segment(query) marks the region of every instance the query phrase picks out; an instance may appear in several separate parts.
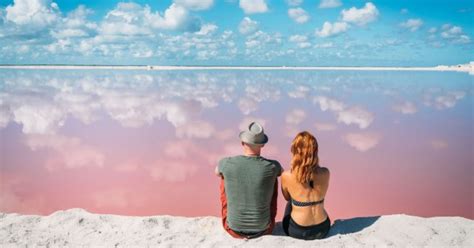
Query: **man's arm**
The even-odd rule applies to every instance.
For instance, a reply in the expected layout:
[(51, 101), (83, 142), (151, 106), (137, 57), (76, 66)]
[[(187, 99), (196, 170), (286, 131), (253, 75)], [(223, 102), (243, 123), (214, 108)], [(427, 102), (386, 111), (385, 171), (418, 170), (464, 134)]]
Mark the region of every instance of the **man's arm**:
[(222, 174), (219, 172), (218, 166), (216, 166), (214, 172), (216, 176), (223, 178)]

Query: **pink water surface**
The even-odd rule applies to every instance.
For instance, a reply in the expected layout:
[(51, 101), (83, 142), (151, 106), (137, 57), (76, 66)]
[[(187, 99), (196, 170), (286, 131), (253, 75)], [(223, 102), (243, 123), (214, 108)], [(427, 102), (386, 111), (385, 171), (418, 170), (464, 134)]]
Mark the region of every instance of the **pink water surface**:
[[(212, 172), (221, 157), (241, 154), (238, 132), (251, 121), (260, 121), (271, 139), (263, 151), (263, 156), (279, 160), (285, 169), (289, 169), (291, 140), (298, 131), (309, 130), (319, 140), (321, 165), (331, 170), (330, 188), (324, 204), (332, 219), (402, 213), (423, 216), (462, 216), (473, 220), (473, 165), (472, 76), (465, 74), (393, 73), (388, 75), (372, 72), (178, 72), (157, 73), (135, 72), (73, 72), (1, 71), (3, 83), (0, 126), (1, 144), (0, 211), (46, 215), (61, 209), (82, 208), (95, 213), (138, 215), (220, 216), (219, 179)], [(285, 202), (280, 193), (278, 219), (282, 218)], [(417, 84), (424, 79), (424, 85)]]

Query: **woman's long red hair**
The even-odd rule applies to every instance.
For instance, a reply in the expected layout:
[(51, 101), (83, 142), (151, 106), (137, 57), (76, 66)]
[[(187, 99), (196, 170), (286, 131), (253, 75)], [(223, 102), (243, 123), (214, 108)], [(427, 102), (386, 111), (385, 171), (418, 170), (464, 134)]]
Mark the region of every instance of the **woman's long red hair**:
[(316, 138), (307, 131), (304, 131), (297, 134), (292, 143), (291, 148), (292, 157), (291, 162), (291, 172), (296, 174), (297, 181), (303, 184), (306, 184), (310, 182), (313, 174), (319, 166), (318, 148), (318, 144)]

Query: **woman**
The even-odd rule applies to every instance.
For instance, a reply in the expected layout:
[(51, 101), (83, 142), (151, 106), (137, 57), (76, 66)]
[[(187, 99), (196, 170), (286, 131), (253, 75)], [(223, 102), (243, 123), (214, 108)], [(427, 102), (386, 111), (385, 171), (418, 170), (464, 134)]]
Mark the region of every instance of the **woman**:
[(283, 195), (288, 202), (285, 211), (285, 215), (283, 219), (283, 228), (286, 234), (295, 238), (309, 240), (324, 238), (329, 231), (330, 225), (330, 220), (324, 208), (324, 200), (328, 187), (330, 175), (328, 168), (319, 167), (318, 148), (318, 144), (316, 138), (308, 132), (305, 131), (300, 133), (294, 138), (291, 148), (292, 157), (291, 162), (291, 170), (283, 173), (281, 177), (282, 191)]

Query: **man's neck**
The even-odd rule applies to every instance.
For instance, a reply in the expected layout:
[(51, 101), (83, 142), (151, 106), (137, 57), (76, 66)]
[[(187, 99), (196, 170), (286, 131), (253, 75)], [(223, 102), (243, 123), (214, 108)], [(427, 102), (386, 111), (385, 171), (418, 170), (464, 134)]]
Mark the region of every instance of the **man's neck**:
[(260, 155), (260, 153), (248, 152), (244, 152), (244, 156), (253, 157), (261, 156)]

